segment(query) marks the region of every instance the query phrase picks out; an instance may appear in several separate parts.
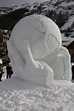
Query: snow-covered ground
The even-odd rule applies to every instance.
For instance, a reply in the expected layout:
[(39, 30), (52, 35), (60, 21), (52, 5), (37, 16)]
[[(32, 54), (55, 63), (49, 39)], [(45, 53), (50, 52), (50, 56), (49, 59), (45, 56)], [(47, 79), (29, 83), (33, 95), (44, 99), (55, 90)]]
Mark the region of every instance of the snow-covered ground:
[(40, 86), (32, 84), (28, 83), (30, 82), (24, 81), (15, 77), (13, 77), (10, 79), (5, 80), (0, 83), (0, 111), (74, 111), (74, 84), (70, 82), (63, 80), (65, 81), (59, 81), (55, 82), (52, 84), (51, 84), (47, 87)]

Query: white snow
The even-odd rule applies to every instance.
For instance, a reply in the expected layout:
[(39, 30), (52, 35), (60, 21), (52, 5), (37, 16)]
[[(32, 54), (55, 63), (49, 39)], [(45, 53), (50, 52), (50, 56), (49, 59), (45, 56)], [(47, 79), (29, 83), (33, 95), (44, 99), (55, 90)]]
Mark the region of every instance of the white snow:
[(30, 84), (30, 83), (26, 81), (22, 81), (22, 80), (15, 77), (14, 77), (10, 79), (8, 79), (6, 80), (1, 82), (0, 85), (0, 111), (73, 111), (74, 109), (74, 84), (68, 81), (56, 81), (52, 84), (51, 84), (47, 87), (40, 86), (32, 84)]

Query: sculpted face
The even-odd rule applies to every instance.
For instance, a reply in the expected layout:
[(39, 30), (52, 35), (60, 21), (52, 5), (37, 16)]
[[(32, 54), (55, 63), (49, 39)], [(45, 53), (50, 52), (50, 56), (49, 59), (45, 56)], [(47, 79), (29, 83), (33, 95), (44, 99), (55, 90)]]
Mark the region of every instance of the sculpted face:
[(21, 46), (22, 46), (22, 42), (25, 40), (28, 40), (30, 44), (30, 48), (34, 59), (37, 60), (41, 60), (45, 57), (49, 55), (51, 55), (59, 49), (61, 45), (61, 36), (58, 26), (50, 19), (44, 16), (40, 15), (31, 15), (26, 17), (25, 17), (18, 22), (13, 29), (12, 33), (11, 34), (10, 40), (16, 49), (20, 52)]

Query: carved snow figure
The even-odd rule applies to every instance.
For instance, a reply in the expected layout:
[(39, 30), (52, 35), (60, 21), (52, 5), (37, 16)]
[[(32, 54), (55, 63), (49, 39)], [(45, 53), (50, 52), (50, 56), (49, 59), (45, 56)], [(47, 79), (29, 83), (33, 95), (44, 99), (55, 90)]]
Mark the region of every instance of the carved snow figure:
[[(58, 27), (52, 20), (47, 17), (40, 15), (31, 15), (22, 19), (17, 23), (13, 29), (12, 33), (11, 34), (10, 41), (7, 42), (8, 48), (9, 56), (11, 60), (12, 68), (13, 66), (13, 71), (15, 72), (16, 76), (24, 80), (25, 80), (38, 84), (44, 85), (48, 85), (53, 82), (53, 79), (65, 79), (70, 80), (69, 74), (70, 75), (69, 70), (68, 74), (66, 73), (67, 74), (62, 73), (62, 72), (66, 72), (64, 70), (68, 68), (71, 69), (69, 68), (70, 64), (70, 57), (68, 56), (68, 61), (65, 61), (65, 60), (61, 58), (62, 56), (58, 57), (60, 52), (61, 54), (59, 55), (63, 55), (64, 58), (65, 53), (61, 53), (63, 52), (63, 48), (61, 46), (62, 42), (61, 35), (60, 31)], [(60, 75), (60, 70), (58, 69), (59, 65), (63, 67), (61, 71), (61, 76)], [(68, 63), (68, 67), (67, 68), (67, 64), (65, 65), (66, 62)], [(65, 62), (62, 63), (62, 60), (64, 60)], [(66, 53), (66, 55), (69, 55), (70, 54)], [(57, 58), (57, 61), (54, 59)], [(59, 60), (61, 59), (61, 63)], [(55, 64), (56, 66), (53, 65)], [(60, 68), (61, 70), (61, 67)]]

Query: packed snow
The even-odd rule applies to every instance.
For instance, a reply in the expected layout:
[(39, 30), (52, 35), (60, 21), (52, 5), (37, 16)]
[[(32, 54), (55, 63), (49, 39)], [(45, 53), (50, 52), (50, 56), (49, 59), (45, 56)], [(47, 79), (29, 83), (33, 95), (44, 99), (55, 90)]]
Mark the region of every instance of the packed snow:
[(53, 82), (55, 83), (49, 85), (49, 87), (45, 87), (32, 84), (30, 84), (30, 83), (26, 81), (22, 81), (22, 80), (15, 77), (12, 77), (12, 78), (1, 82), (0, 85), (0, 111), (74, 111), (74, 84), (68, 81), (61, 81)]

